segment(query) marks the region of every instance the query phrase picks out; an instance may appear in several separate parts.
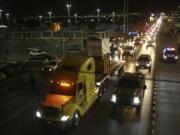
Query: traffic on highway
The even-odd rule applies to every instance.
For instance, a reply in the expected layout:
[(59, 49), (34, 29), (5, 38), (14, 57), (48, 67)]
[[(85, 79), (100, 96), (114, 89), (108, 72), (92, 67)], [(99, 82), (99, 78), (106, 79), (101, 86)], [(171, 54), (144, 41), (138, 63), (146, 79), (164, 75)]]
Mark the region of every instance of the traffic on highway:
[[(88, 135), (93, 134), (104, 135), (166, 135), (170, 134), (175, 135), (180, 133), (179, 124), (180, 120), (179, 95), (180, 82), (179, 57), (179, 41), (180, 37), (179, 33), (172, 33), (172, 23), (176, 23), (168, 18), (171, 18), (163, 12), (157, 15), (153, 21), (147, 22), (146, 27), (143, 32), (138, 32), (133, 35), (125, 35), (115, 32), (110, 35), (107, 31), (91, 32), (87, 32), (85, 38), (83, 34), (77, 36), (75, 32), (69, 37), (62, 33), (57, 36), (53, 33), (50, 40), (46, 41), (41, 32), (41, 40), (35, 36), (25, 37), (30, 32), (16, 33), (18, 39), (12, 38), (13, 49), (21, 53), (14, 53), (10, 54), (6, 51), (7, 58), (3, 57), (0, 67), (0, 123), (1, 135), (18, 135), (25, 134), (30, 135), (34, 134), (45, 135), (55, 135), (60, 134), (65, 135), (77, 135), (84, 134)], [(17, 61), (11, 61), (11, 57), (15, 58), (17, 54)], [(7, 46), (2, 45), (1, 49), (7, 50)], [(27, 43), (26, 48), (21, 45)], [(44, 45), (34, 45), (40, 43)], [(62, 41), (62, 45), (58, 44)], [(78, 47), (77, 43), (81, 43)], [(33, 34), (36, 35), (36, 30)], [(15, 49), (14, 46), (19, 47)]]

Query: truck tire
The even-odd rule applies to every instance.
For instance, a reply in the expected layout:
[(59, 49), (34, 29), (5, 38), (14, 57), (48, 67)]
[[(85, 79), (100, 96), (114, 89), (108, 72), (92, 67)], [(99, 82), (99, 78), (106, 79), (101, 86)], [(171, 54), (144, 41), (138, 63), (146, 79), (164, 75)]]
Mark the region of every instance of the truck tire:
[(74, 112), (74, 114), (72, 120), (72, 127), (77, 127), (79, 125), (80, 119), (80, 115), (79, 111), (78, 111)]

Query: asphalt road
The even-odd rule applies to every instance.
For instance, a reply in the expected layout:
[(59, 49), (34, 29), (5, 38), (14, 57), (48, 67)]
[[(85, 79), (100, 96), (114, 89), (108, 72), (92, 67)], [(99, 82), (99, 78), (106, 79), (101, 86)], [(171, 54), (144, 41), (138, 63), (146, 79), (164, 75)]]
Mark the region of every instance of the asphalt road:
[[(180, 133), (180, 99), (180, 62), (179, 60), (177, 64), (171, 63), (163, 63), (161, 59), (161, 54), (160, 52), (158, 56), (157, 71), (158, 79), (156, 104), (155, 107), (156, 107), (155, 114), (156, 114), (155, 121), (155, 134), (158, 135), (179, 135)], [(159, 43), (158, 52), (162, 51), (162, 47), (163, 48), (168, 45), (166, 44), (168, 43), (172, 44), (176, 42), (176, 41), (175, 37), (169, 35), (168, 33), (169, 27), (167, 23), (164, 28), (164, 32), (160, 33), (159, 38)]]

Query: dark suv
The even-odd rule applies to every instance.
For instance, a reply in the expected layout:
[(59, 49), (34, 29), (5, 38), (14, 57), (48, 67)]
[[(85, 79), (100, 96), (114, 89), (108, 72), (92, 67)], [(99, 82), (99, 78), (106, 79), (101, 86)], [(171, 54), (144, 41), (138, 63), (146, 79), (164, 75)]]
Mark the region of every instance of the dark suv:
[(142, 73), (124, 73), (120, 79), (119, 79), (117, 84), (117, 88), (113, 94), (111, 98), (111, 102), (113, 103), (113, 110), (116, 110), (117, 107), (135, 107), (137, 113), (140, 112), (142, 103), (143, 102), (144, 92), (146, 88), (144, 76)]

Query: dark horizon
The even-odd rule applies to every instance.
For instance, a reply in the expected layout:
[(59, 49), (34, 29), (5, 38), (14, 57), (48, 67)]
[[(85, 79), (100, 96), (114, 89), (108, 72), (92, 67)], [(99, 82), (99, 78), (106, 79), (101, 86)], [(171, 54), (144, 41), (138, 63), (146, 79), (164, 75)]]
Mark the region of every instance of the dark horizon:
[[(50, 0), (52, 1), (34, 0), (29, 1), (21, 0), (0, 0), (0, 8), (4, 10), (4, 12), (8, 12), (13, 15), (26, 16), (43, 14), (46, 15), (48, 11), (52, 11), (55, 15), (66, 15), (67, 13), (67, 9), (66, 4), (69, 3), (72, 5), (71, 10), (71, 14), (77, 12), (81, 14), (97, 14), (96, 9), (99, 8), (101, 9), (101, 13), (105, 13), (114, 11), (117, 13), (122, 13), (123, 11), (123, 0), (117, 0), (105, 1), (101, 0), (97, 1), (93, 0), (78, 0), (74, 1), (72, 0), (68, 2), (67, 0)], [(177, 10), (180, 3), (178, 0), (171, 0), (171, 3), (162, 0), (156, 1), (158, 0), (145, 0), (147, 1), (139, 0), (129, 0), (129, 12), (149, 12), (162, 11)]]

